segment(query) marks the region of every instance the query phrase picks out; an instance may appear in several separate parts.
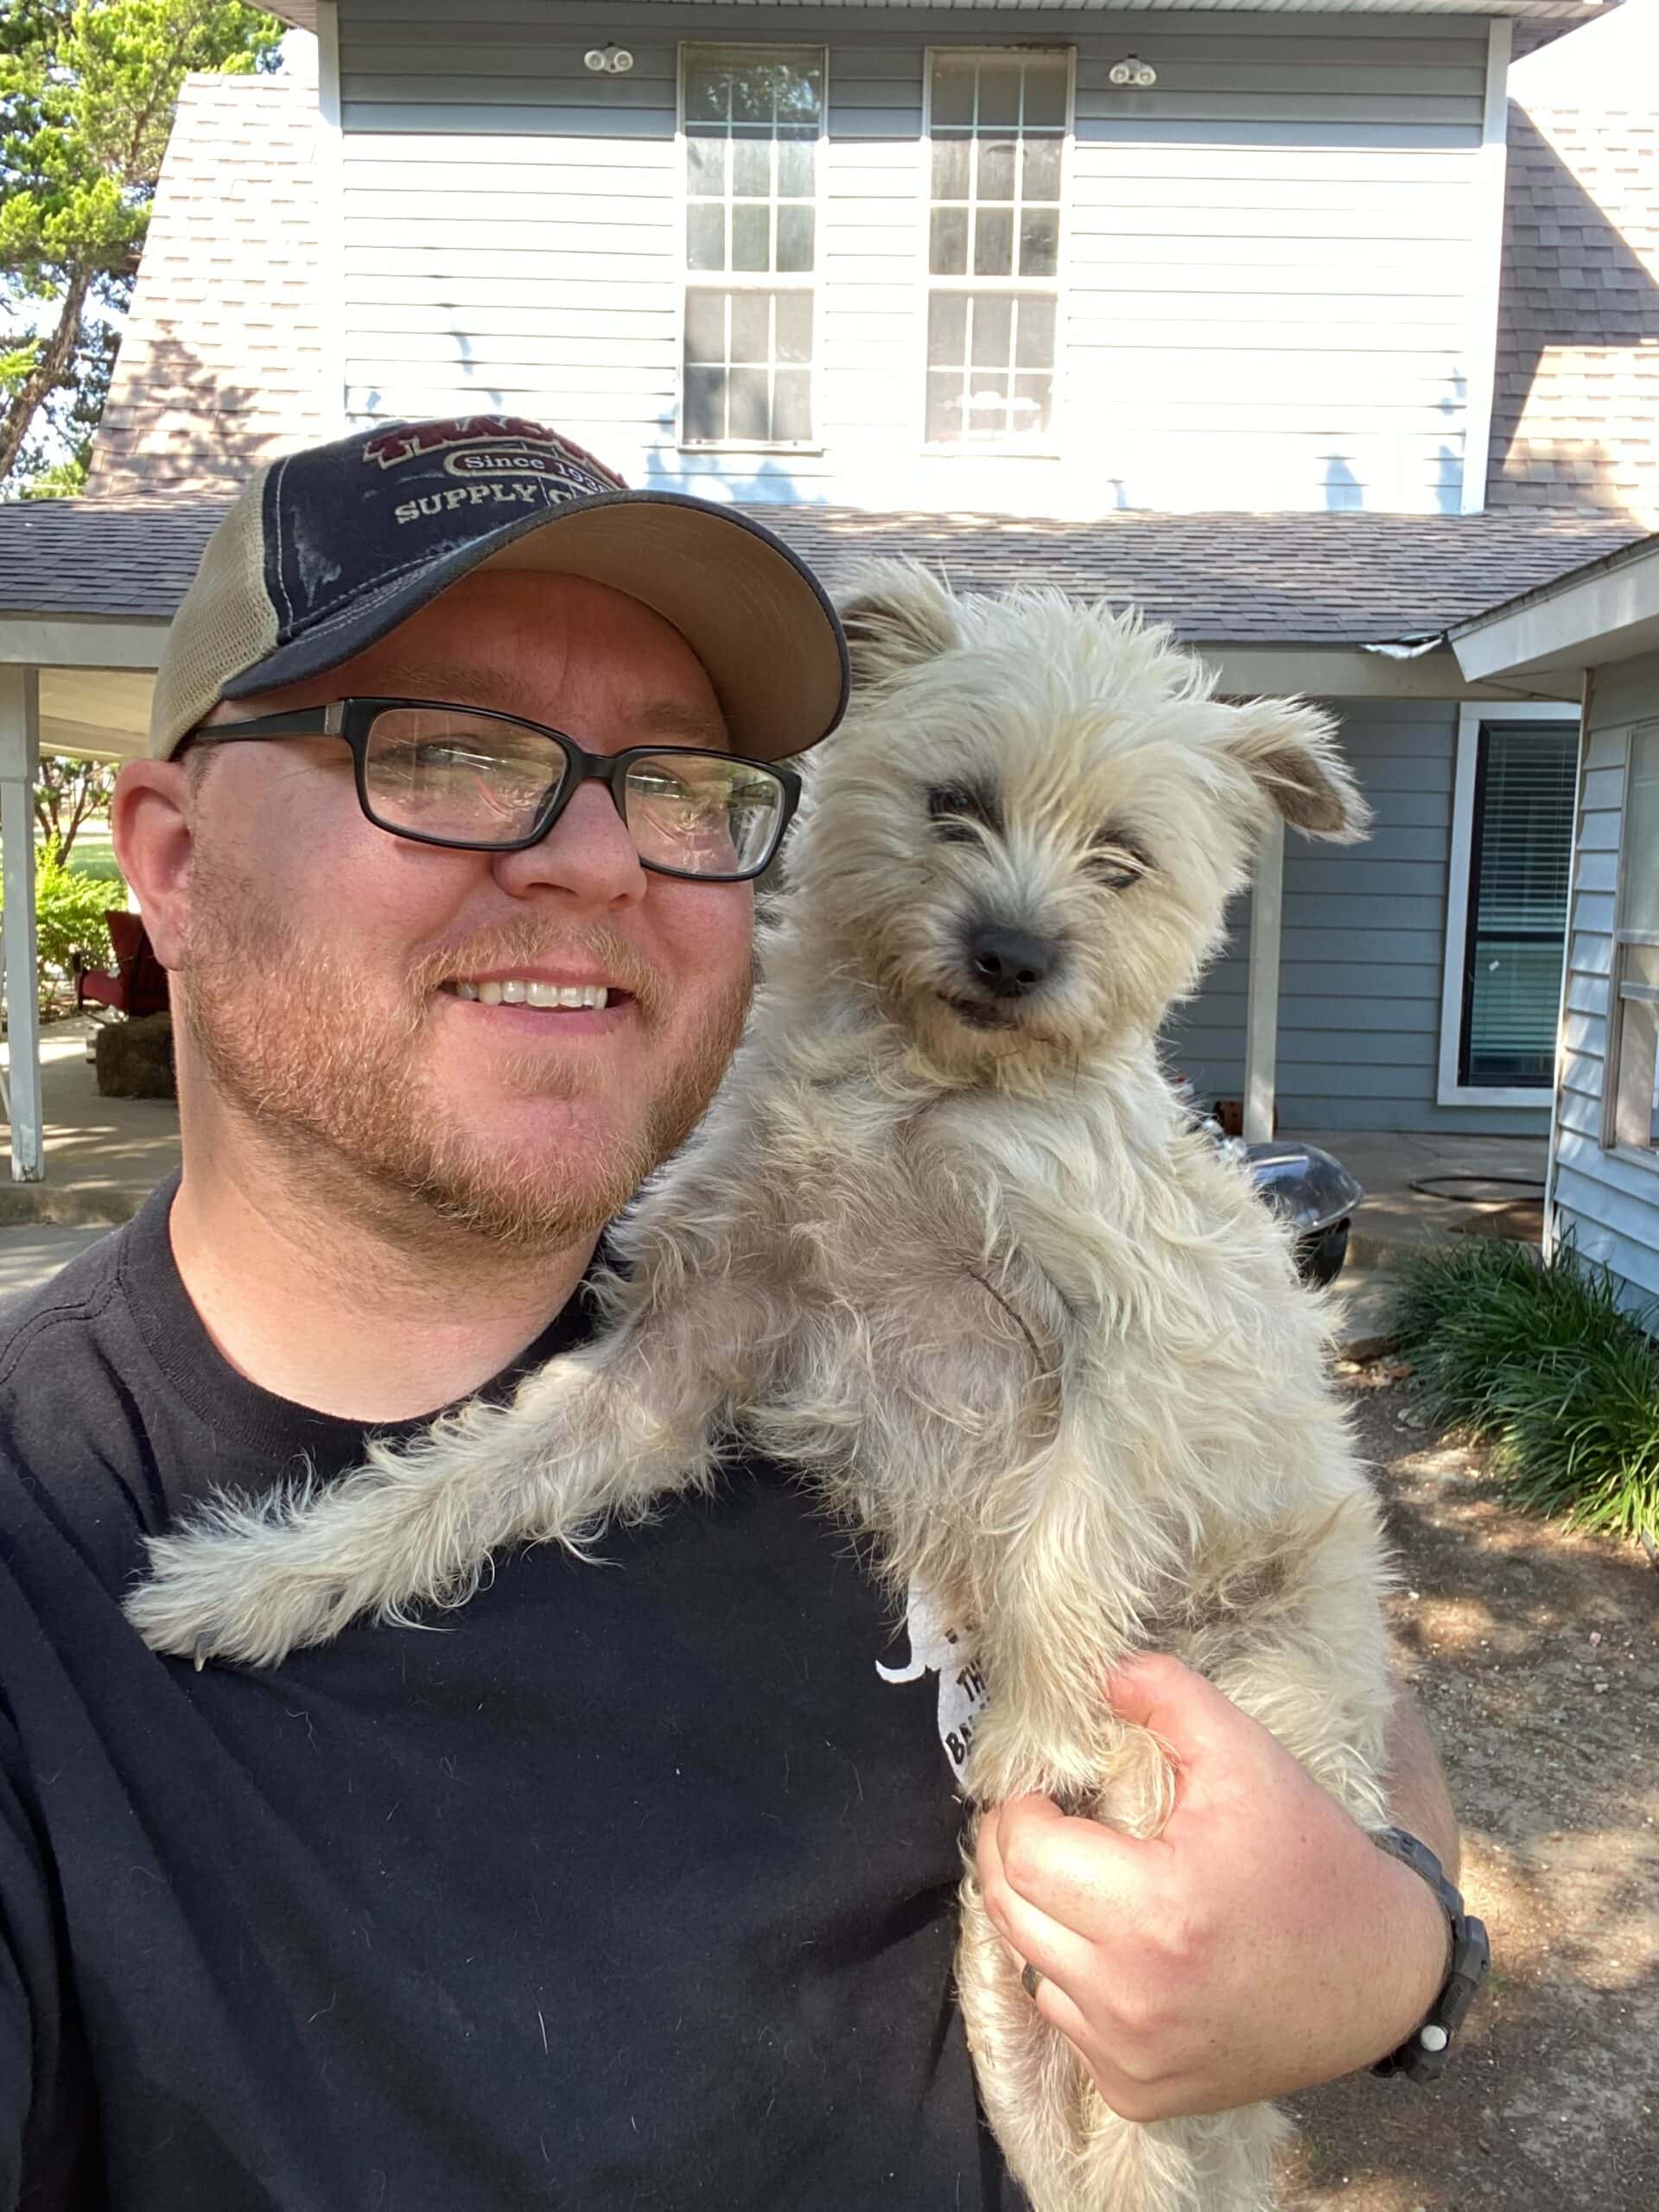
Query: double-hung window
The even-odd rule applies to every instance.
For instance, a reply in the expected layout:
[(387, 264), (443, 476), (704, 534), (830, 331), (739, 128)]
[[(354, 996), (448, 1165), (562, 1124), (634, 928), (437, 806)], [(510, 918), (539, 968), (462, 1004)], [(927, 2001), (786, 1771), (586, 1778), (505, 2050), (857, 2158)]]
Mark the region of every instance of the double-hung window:
[(682, 49), (683, 124), (686, 161), (685, 253), (681, 439), (688, 447), (802, 447), (814, 443), (813, 371), (820, 166), (824, 106), (825, 54), (820, 48), (687, 46)]
[(1651, 1154), (1659, 1150), (1659, 725), (1650, 724), (1632, 732), (1621, 837), (1621, 875), (1613, 959), (1613, 1002), (1609, 1028), (1611, 1065), (1607, 1077), (1605, 1143)]
[(935, 448), (1039, 448), (1051, 442), (1057, 369), (1063, 167), (1071, 105), (1071, 57), (1068, 51), (933, 51), (929, 54), (928, 116), (931, 161), (925, 440)]

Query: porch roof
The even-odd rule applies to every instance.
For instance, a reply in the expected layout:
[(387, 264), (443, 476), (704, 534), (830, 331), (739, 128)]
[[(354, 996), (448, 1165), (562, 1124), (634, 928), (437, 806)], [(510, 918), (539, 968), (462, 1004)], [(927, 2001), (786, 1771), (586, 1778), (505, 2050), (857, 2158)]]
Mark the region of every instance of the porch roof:
[[(1053, 583), (1075, 596), (1133, 601), (1194, 644), (1353, 646), (1421, 642), (1637, 541), (1643, 533), (1618, 517), (1525, 512), (1434, 517), (1363, 513), (1109, 514), (1090, 523), (969, 513), (939, 515), (770, 505), (744, 510), (776, 531), (833, 585), (871, 556), (906, 556), (924, 563), (960, 589), (1002, 590), (1020, 583)], [(223, 502), (103, 499), (0, 505), (0, 659), (54, 664), (57, 652), (28, 650), (33, 626), (78, 622), (164, 625), (177, 607)], [(143, 659), (125, 654), (114, 665), (143, 666)]]

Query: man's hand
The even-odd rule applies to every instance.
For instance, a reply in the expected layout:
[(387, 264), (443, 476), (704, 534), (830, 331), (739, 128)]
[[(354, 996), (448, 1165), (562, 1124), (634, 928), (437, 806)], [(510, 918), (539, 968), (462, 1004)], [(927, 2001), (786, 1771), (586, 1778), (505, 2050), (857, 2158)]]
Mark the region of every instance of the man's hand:
[(985, 1815), (977, 1840), (979, 1866), (988, 1915), (1020, 1960), (1041, 1972), (1035, 2006), (1077, 2046), (1109, 2106), (1139, 2122), (1224, 2110), (1336, 2077), (1373, 2063), (1404, 2041), (1429, 2010), (1446, 1972), (1445, 1916), (1423, 1881), (1382, 1852), (1269, 1734), (1206, 1681), (1167, 1656), (1148, 1655), (1125, 1666), (1108, 1683), (1114, 1709), (1160, 1737), (1176, 1762), (1176, 1809), (1160, 1837), (1141, 1841), (1062, 1812), (1044, 1796), (1018, 1798)]

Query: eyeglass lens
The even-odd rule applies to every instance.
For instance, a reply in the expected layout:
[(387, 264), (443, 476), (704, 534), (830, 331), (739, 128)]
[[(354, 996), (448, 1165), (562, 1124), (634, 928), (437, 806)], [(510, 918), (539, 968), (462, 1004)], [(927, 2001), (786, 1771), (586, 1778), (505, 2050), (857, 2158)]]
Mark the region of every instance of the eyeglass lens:
[[(402, 707), (379, 711), (371, 727), (365, 753), (365, 783), (372, 811), (386, 828), (480, 846), (512, 844), (531, 836), (571, 771), (560, 747), (534, 730), (458, 710)], [(713, 753), (670, 751), (635, 756), (623, 779), (623, 815), (642, 861), (692, 875), (740, 875), (761, 863), (778, 837), (785, 807), (784, 785), (762, 766)]]

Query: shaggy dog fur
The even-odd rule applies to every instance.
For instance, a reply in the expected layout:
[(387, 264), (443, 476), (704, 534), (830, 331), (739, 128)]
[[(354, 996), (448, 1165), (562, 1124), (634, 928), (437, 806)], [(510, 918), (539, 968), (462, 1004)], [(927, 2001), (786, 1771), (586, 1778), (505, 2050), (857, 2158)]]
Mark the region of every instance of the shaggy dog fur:
[[(1321, 715), (1294, 702), (1218, 702), (1210, 675), (1155, 628), (1047, 594), (957, 602), (916, 569), (872, 571), (844, 609), (857, 673), (855, 713), (817, 763), (749, 1035), (703, 1128), (622, 1227), (603, 1337), (528, 1381), (509, 1409), (466, 1408), (326, 1491), (213, 1516), (150, 1547), (156, 1580), (132, 1596), (130, 1616), (155, 1649), (268, 1665), (363, 1614), (464, 1600), (492, 1553), (525, 1541), (582, 1546), (607, 1522), (715, 1481), (721, 1445), (736, 1434), (810, 1472), (832, 1505), (870, 1536), (884, 1573), (977, 1630), (992, 1701), (976, 1737), (970, 1782), (981, 1803), (1039, 1789), (1139, 1834), (1166, 1817), (1170, 1773), (1155, 1740), (1116, 1719), (1101, 1689), (1111, 1665), (1147, 1645), (1173, 1649), (1264, 1723), (1364, 1825), (1386, 1820), (1379, 1778), (1389, 1702), (1378, 1513), (1326, 1382), (1321, 1311), (1296, 1281), (1284, 1237), (1243, 1177), (1194, 1129), (1154, 1049), (1159, 1023), (1211, 952), (1270, 807), (1312, 834), (1351, 839), (1365, 817)], [(963, 1889), (960, 1992), (988, 2115), (1038, 2212), (1243, 2212), (1271, 2202), (1272, 2108), (1136, 2126), (1108, 2109), (1072, 2050), (1030, 2004), (969, 1876)]]

